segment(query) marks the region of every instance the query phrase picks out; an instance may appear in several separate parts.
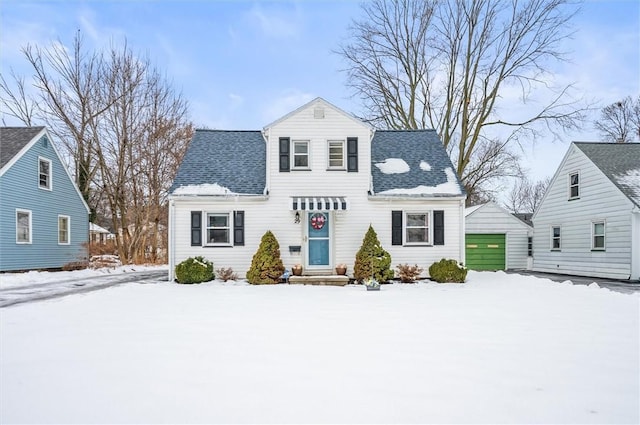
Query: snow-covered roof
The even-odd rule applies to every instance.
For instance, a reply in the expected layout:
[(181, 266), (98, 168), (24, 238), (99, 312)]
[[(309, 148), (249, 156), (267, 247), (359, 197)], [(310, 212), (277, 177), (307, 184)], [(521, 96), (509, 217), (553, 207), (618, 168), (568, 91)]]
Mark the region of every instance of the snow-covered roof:
[(94, 223), (90, 222), (89, 225), (90, 232), (99, 233), (109, 234), (112, 233), (108, 230)]
[(185, 185), (174, 189), (173, 194), (176, 195), (203, 195), (216, 196), (232, 195), (236, 194), (226, 187), (219, 185), (216, 183), (211, 184), (205, 183), (204, 184), (194, 185)]
[(464, 188), (455, 172), (452, 164), (435, 130), (386, 130), (375, 132), (371, 146), (373, 195), (388, 196), (435, 197), (461, 196), (465, 195)]

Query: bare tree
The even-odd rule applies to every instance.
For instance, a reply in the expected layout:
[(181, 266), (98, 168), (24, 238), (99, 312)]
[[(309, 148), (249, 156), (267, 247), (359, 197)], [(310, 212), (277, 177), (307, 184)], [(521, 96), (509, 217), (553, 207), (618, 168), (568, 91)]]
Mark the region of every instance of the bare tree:
[[(457, 170), (470, 192), (482, 188), (482, 182), (501, 177), (499, 173), (488, 173), (476, 166), (479, 156), (486, 157), (488, 151), (503, 155), (504, 150), (482, 148), (492, 144), (498, 133), (505, 132), (501, 143), (505, 146), (517, 146), (524, 140), (536, 135), (541, 124), (553, 131), (576, 128), (584, 118), (583, 111), (567, 98), (572, 86), (553, 88), (547, 71), (550, 63), (564, 59), (560, 46), (561, 41), (570, 34), (569, 23), (575, 12), (571, 7), (571, 0), (533, 0), (525, 2), (514, 0), (457, 0), (444, 2), (435, 0), (373, 0), (363, 4), (364, 18), (352, 24), (350, 42), (339, 48), (338, 52), (347, 62), (348, 85), (364, 103), (366, 119), (377, 126), (396, 129), (435, 128), (456, 164)], [(534, 92), (539, 96), (543, 93), (550, 99), (527, 117), (509, 118), (509, 112), (498, 108), (505, 89), (518, 88), (522, 103), (526, 103)]]
[(96, 210), (95, 199), (92, 195), (92, 182), (96, 172), (96, 163), (94, 159), (95, 134), (90, 131), (98, 117), (111, 106), (102, 95), (101, 86), (101, 74), (103, 59), (99, 53), (85, 51), (81, 35), (77, 32), (71, 49), (66, 49), (59, 41), (44, 49), (34, 45), (25, 45), (23, 52), (34, 73), (34, 86), (37, 91), (39, 116), (53, 133), (63, 144), (74, 163), (76, 183), (91, 211), (92, 220)]
[(23, 51), (34, 72), (34, 104), (26, 95), (24, 80), (14, 75), (14, 80), (22, 85), (12, 92), (7, 82), (2, 79), (2, 103), (11, 106), (10, 114), (30, 123), (34, 120), (41, 120), (64, 146), (75, 167), (75, 173), (79, 188), (93, 212), (100, 211), (103, 224), (107, 219), (116, 234), (116, 247), (122, 263), (164, 260), (161, 253), (166, 252), (167, 192), (193, 133), (193, 128), (188, 118), (188, 105), (180, 93), (176, 92), (147, 59), (139, 57), (130, 50), (125, 42), (122, 46), (113, 45), (108, 51), (89, 51), (83, 47), (82, 39), (78, 33), (72, 48), (68, 49), (59, 42), (43, 49), (35, 45), (26, 45)]
[(16, 89), (12, 90), (5, 78), (0, 74), (0, 104), (2, 105), (3, 113), (18, 119), (26, 126), (33, 126), (35, 122), (36, 108), (36, 104), (33, 100), (27, 93), (25, 89), (25, 81), (24, 77), (16, 75), (12, 68), (10, 73)]
[(516, 181), (509, 194), (505, 205), (507, 209), (514, 213), (531, 213), (535, 212), (543, 198), (550, 183), (550, 177), (534, 182), (527, 178), (526, 177)]
[(600, 133), (602, 140), (609, 142), (620, 143), (624, 143), (636, 140), (640, 140), (640, 95), (634, 101), (630, 95), (619, 101), (604, 107), (601, 111), (600, 119), (593, 124)]

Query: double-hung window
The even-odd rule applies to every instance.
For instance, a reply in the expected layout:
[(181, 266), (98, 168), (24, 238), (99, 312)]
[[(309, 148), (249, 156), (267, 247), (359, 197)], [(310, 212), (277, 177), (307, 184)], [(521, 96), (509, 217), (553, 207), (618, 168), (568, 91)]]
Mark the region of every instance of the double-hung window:
[(405, 242), (408, 244), (430, 244), (430, 215), (428, 212), (412, 213), (406, 212), (405, 229)]
[(58, 244), (70, 244), (70, 216), (58, 215)]
[(27, 210), (16, 210), (16, 243), (21, 244), (28, 244), (32, 243), (32, 220), (31, 211)]
[(309, 140), (293, 140), (293, 169), (309, 169)]
[(561, 248), (561, 227), (559, 226), (552, 226), (551, 231), (551, 249), (554, 250), (560, 250)]
[(344, 157), (345, 149), (344, 150), (345, 145), (344, 141), (340, 140), (330, 140), (328, 143), (328, 169), (345, 169), (345, 161)]
[(570, 173), (569, 178), (569, 199), (575, 199), (579, 198), (580, 194), (579, 185), (579, 180), (580, 180), (578, 171), (573, 173)]
[(231, 245), (230, 232), (230, 220), (229, 213), (207, 213), (206, 218), (206, 245)]
[(39, 188), (45, 189), (47, 190), (51, 190), (51, 161), (47, 159), (43, 158), (38, 158), (39, 180)]
[(597, 221), (592, 223), (592, 250), (605, 250), (605, 221)]

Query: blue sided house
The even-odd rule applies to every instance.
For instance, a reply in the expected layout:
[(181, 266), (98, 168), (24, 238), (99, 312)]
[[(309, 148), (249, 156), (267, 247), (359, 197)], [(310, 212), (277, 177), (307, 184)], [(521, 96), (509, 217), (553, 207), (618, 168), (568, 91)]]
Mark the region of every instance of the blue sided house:
[(0, 127), (0, 271), (13, 271), (43, 269), (58, 269), (68, 263), (87, 259), (87, 253), (85, 248), (89, 234), (89, 209), (62, 160), (45, 127)]

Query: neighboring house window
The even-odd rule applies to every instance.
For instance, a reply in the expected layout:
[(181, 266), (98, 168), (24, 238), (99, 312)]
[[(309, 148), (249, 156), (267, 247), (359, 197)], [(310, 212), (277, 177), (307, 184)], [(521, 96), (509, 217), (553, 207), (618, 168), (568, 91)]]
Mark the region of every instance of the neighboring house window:
[(309, 169), (309, 141), (293, 141), (293, 168), (302, 169)]
[(39, 187), (47, 190), (51, 190), (51, 161), (43, 158), (39, 158), (38, 163), (39, 161)]
[(230, 245), (230, 218), (228, 213), (207, 213), (206, 218), (206, 245)]
[(32, 241), (32, 218), (31, 211), (27, 210), (16, 210), (16, 243), (21, 244), (30, 244)]
[(408, 244), (412, 244), (416, 243), (421, 244), (430, 244), (430, 215), (427, 211), (422, 213), (405, 213), (405, 242)]
[(68, 216), (58, 215), (58, 244), (70, 244), (70, 217)]
[(532, 255), (533, 250), (532, 247), (533, 247), (532, 240), (533, 239), (530, 235), (528, 238), (528, 256), (531, 257)]
[(561, 230), (560, 226), (552, 226), (551, 237), (551, 249), (554, 250), (560, 250), (561, 248)]
[(579, 174), (580, 173), (576, 172), (575, 173), (571, 173), (569, 176), (569, 199), (574, 199), (579, 197)]
[(592, 250), (605, 250), (605, 221), (592, 222)]
[(345, 169), (344, 152), (344, 141), (328, 141), (328, 168), (333, 169)]

